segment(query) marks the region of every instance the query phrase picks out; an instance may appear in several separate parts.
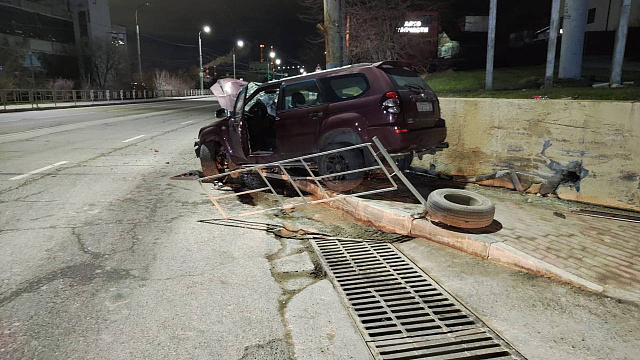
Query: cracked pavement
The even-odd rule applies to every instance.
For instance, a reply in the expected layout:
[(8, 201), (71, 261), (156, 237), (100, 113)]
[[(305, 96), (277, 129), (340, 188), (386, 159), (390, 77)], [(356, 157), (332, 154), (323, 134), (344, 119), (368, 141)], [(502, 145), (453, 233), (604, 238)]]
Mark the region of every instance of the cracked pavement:
[[(0, 332), (0, 359), (168, 359), (193, 358), (238, 359), (299, 359), (335, 354), (332, 358), (369, 358), (370, 354), (351, 344), (361, 340), (340, 302), (327, 302), (323, 308), (314, 304), (316, 291), (332, 294), (312, 258), (308, 245), (296, 240), (277, 237), (264, 231), (211, 225), (201, 221), (219, 216), (196, 182), (168, 180), (171, 176), (200, 167), (191, 146), (199, 128), (212, 120), (216, 103), (208, 99), (40, 112), (37, 120), (26, 113), (0, 115)], [(320, 321), (319, 336), (314, 336), (314, 319), (323, 316), (320, 312), (332, 311), (332, 322)], [(279, 221), (269, 216), (255, 216), (252, 221)], [(237, 207), (250, 207), (231, 198)], [(68, 163), (38, 171), (64, 161)], [(295, 298), (296, 308), (287, 307)], [(42, 114), (53, 114), (51, 122)], [(123, 142), (141, 134), (145, 137)]]

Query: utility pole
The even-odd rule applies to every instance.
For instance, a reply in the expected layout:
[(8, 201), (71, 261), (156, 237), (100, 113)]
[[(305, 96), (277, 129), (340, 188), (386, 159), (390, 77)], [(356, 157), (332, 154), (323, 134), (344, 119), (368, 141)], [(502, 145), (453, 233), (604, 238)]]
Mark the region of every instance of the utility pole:
[(630, 17), (631, 0), (622, 0), (621, 9), (618, 27), (616, 34), (615, 44), (612, 65), (612, 69), (610, 79), (610, 86), (614, 87), (622, 85), (622, 69), (627, 38), (629, 17)]
[(136, 30), (137, 40), (137, 52), (138, 58), (139, 76), (139, 80), (141, 84), (142, 82), (142, 71), (141, 60), (140, 39), (140, 32), (138, 22), (138, 10), (142, 7), (151, 5), (148, 2), (146, 3), (141, 5), (136, 8), (135, 13)]
[(584, 45), (584, 39), (586, 27), (588, 8), (588, 4), (587, 0), (570, 0), (565, 2), (563, 25), (563, 30), (561, 46), (561, 51), (559, 67), (559, 78), (574, 79), (579, 79), (581, 75)]
[(495, 42), (496, 17), (497, 15), (497, 0), (490, 0), (490, 9), (489, 16), (488, 35), (487, 54), (486, 65), (485, 90), (492, 90), (493, 86), (493, 72), (494, 64)]
[(553, 0), (551, 10), (551, 16), (549, 34), (547, 54), (545, 78), (544, 79), (544, 85), (545, 89), (551, 89), (553, 86), (553, 78), (555, 66), (555, 60), (557, 44), (557, 36), (559, 32), (559, 19), (561, 0)]
[(342, 65), (343, 57), (342, 26), (343, 22), (342, 19), (344, 11), (341, 0), (324, 0), (324, 22), (325, 38), (326, 60), (326, 68), (329, 69), (338, 67)]

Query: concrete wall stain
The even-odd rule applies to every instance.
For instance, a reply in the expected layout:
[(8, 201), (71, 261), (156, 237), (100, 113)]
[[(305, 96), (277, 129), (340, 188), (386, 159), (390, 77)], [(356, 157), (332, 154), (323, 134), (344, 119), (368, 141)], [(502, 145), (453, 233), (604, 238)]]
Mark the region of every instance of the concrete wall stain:
[(469, 177), (496, 173), (501, 170), (513, 170), (520, 176), (532, 176), (534, 183), (541, 181), (549, 184), (541, 189), (546, 191), (558, 183), (563, 191), (554, 190), (561, 198), (594, 203), (640, 211), (640, 179), (631, 173), (640, 174), (640, 103), (608, 101), (484, 99), (441, 98), (442, 114), (447, 123), (450, 148), (434, 156), (427, 156), (420, 160), (414, 160), (413, 166)]

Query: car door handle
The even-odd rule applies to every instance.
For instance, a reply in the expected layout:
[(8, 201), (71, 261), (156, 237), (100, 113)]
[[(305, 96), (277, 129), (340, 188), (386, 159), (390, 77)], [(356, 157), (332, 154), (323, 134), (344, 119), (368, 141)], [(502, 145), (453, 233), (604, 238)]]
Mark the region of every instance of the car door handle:
[(323, 116), (323, 112), (315, 112), (310, 114), (310, 118), (315, 119), (320, 117)]

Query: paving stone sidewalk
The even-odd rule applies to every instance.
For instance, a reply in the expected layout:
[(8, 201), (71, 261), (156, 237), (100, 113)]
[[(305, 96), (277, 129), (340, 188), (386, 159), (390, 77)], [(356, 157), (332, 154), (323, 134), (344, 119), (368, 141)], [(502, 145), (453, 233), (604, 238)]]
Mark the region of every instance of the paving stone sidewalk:
[[(551, 197), (541, 197), (534, 195), (521, 195), (515, 191), (467, 184), (466, 189), (477, 192), (490, 198), (496, 207), (495, 223), (488, 229), (473, 233), (467, 233), (454, 229), (443, 228), (424, 219), (417, 219), (410, 217), (423, 209), (407, 191), (403, 189), (368, 199), (351, 198), (335, 202), (331, 205), (350, 213), (356, 217), (384, 230), (413, 235), (441, 243), (490, 260), (521, 268), (531, 272), (553, 277), (614, 297), (640, 303), (640, 223), (598, 218), (575, 214), (573, 210), (582, 209), (615, 211), (574, 202), (570, 202)], [(410, 179), (426, 199), (430, 191), (453, 184), (435, 183), (427, 179), (414, 178)]]

